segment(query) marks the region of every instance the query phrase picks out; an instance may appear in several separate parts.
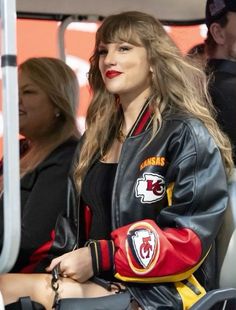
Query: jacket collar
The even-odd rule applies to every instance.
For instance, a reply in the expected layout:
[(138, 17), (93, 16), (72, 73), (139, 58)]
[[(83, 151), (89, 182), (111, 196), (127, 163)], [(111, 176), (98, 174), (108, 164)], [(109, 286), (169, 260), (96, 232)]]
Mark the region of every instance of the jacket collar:
[(224, 72), (229, 73), (235, 75), (236, 75), (236, 62), (234, 61), (223, 59), (210, 59), (207, 64), (207, 72), (212, 71)]
[(127, 136), (128, 137), (134, 136), (138, 135), (151, 127), (152, 122), (153, 118), (153, 114), (151, 111), (150, 106), (150, 102), (153, 98), (153, 96), (152, 96), (148, 98), (145, 103), (136, 120), (129, 133)]

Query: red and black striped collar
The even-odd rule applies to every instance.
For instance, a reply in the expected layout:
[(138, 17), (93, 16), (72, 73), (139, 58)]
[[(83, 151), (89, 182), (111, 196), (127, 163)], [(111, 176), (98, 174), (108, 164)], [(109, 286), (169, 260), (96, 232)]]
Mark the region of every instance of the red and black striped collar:
[(135, 136), (143, 132), (149, 128), (151, 127), (152, 122), (153, 118), (153, 114), (151, 111), (150, 106), (150, 102), (153, 98), (154, 97), (149, 97), (146, 101), (136, 120), (129, 133), (127, 136), (128, 137)]

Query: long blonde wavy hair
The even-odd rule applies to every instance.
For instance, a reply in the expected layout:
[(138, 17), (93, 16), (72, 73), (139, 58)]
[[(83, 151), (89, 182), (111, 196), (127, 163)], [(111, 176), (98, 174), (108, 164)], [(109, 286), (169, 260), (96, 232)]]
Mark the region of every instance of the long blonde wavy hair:
[(152, 93), (154, 100), (149, 101), (155, 116), (153, 122), (153, 138), (159, 123), (160, 113), (166, 113), (176, 110), (181, 111), (199, 119), (205, 124), (220, 150), (226, 168), (231, 168), (233, 164), (231, 150), (231, 146), (227, 137), (220, 131), (214, 117), (214, 110), (207, 90), (208, 86), (205, 74), (199, 67), (193, 65), (190, 59), (183, 56), (180, 51), (172, 40), (168, 35), (159, 21), (152, 16), (141, 12), (133, 11), (121, 13), (107, 17), (99, 28), (96, 34), (96, 39), (94, 52), (90, 59), (89, 82), (93, 95), (88, 111), (86, 120), (87, 128), (80, 154), (79, 161), (75, 170), (75, 179), (79, 190), (80, 190), (82, 182), (91, 161), (96, 154), (104, 155), (115, 138), (123, 117), (122, 112), (117, 107), (115, 95), (110, 94), (106, 89), (99, 68), (99, 54), (98, 47), (101, 42), (105, 43), (128, 42), (137, 46), (143, 45), (147, 52), (150, 65), (153, 70), (152, 89)]
[[(78, 80), (73, 70), (61, 60), (49, 57), (37, 57), (33, 58), (30, 58), (19, 65), (18, 70), (23, 72), (40, 88), (44, 91), (53, 105), (59, 109), (61, 115), (56, 119), (57, 122), (45, 143), (37, 152), (27, 152), (20, 160), (20, 176), (22, 177), (31, 171), (53, 150), (70, 137), (79, 137), (79, 133), (77, 129), (76, 116), (78, 97)], [(0, 181), (0, 187), (2, 191), (3, 186), (2, 179)]]

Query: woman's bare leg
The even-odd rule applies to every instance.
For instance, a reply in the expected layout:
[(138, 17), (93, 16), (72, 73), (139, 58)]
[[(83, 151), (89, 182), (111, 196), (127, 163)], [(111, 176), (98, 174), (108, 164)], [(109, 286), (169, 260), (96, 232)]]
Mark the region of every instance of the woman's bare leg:
[(44, 305), (47, 309), (51, 309), (52, 303), (54, 296), (53, 292), (50, 286), (50, 275), (44, 274), (5, 274), (0, 276), (0, 290), (2, 294), (3, 298), (5, 304), (9, 304), (17, 301), (21, 297), (26, 296), (30, 296), (32, 300), (36, 301)]
[[(51, 287), (51, 274), (5, 274), (0, 276), (0, 290), (2, 294), (5, 305), (17, 301), (21, 297), (26, 296), (30, 296), (32, 300), (41, 303), (47, 310), (52, 309), (53, 300), (55, 295)], [(89, 281), (81, 284), (75, 281), (68, 278), (62, 278), (59, 282), (59, 298), (72, 297), (84, 297), (88, 298), (94, 297), (105, 296), (116, 293), (114, 292), (116, 291), (110, 292), (102, 287), (94, 283)]]

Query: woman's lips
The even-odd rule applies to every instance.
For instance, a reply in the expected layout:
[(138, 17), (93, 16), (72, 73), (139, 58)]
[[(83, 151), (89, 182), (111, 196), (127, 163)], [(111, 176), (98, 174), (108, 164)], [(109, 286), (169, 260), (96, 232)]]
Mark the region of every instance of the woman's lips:
[(121, 74), (121, 72), (113, 70), (107, 70), (105, 74), (107, 78), (111, 79), (116, 77)]

